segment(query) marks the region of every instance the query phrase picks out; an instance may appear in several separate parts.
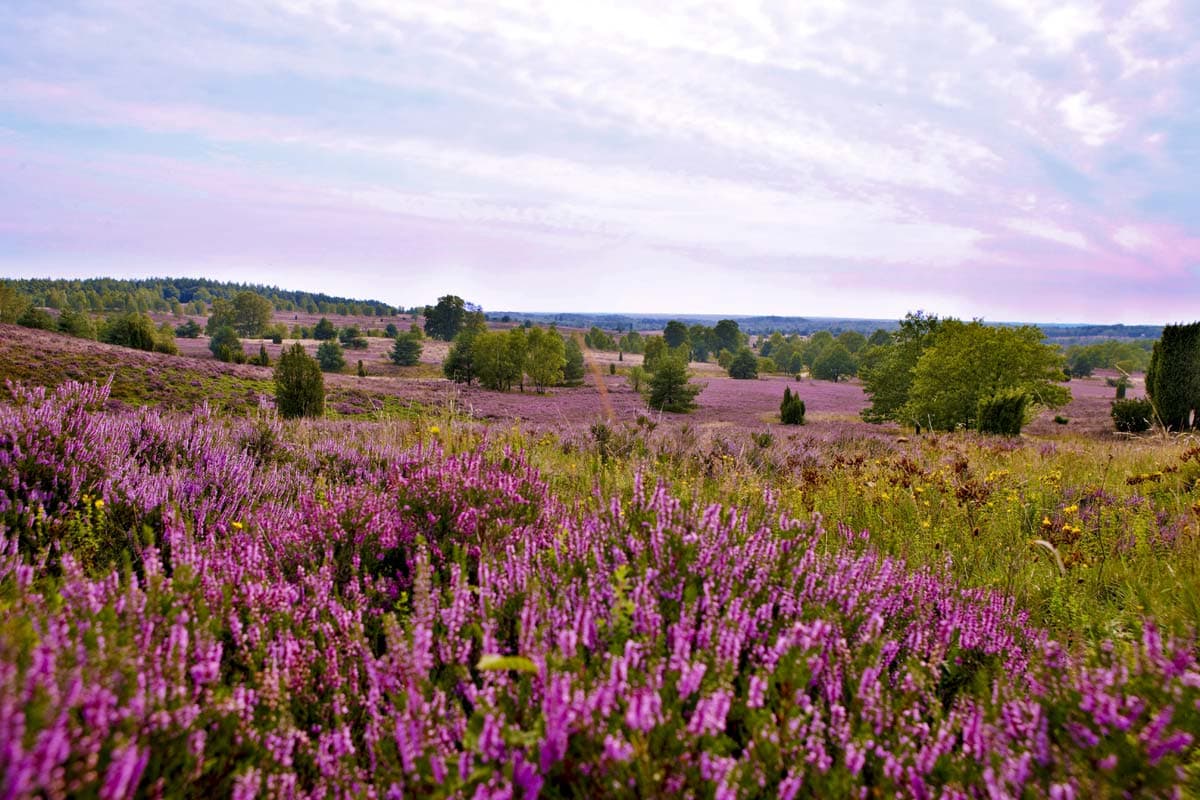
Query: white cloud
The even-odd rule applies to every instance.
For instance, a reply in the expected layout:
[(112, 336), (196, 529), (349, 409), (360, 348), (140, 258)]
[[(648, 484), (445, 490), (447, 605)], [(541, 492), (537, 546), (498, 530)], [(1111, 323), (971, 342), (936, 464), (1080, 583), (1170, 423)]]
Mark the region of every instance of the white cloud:
[(1078, 134), (1086, 144), (1096, 147), (1105, 144), (1122, 129), (1123, 123), (1120, 117), (1101, 101), (1093, 100), (1088, 90), (1065, 96), (1057, 105), (1065, 125)]
[(1086, 237), (1077, 231), (1069, 230), (1046, 220), (1023, 218), (1015, 218), (1004, 221), (1005, 226), (1015, 231), (1062, 244), (1081, 250), (1089, 249)]

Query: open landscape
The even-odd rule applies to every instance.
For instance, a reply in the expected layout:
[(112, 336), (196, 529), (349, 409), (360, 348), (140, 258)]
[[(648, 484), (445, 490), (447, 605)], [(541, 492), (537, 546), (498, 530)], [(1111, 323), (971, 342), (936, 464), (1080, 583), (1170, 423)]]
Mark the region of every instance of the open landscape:
[(520, 0), (5, 1), (0, 26), (0, 800), (231, 798), (235, 800), (1123, 800), (1200, 798), (1200, 16), (1192, 0), (1127, 0), (535, 2)]

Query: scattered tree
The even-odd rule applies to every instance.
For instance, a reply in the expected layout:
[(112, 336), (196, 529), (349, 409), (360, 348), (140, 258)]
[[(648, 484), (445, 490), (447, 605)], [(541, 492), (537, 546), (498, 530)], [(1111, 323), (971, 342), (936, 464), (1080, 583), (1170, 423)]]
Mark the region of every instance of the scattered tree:
[(564, 381), (564, 372), (566, 365), (565, 343), (557, 333), (546, 331), (538, 326), (527, 330), (527, 345), (525, 370), (536, 391), (540, 393), (548, 386), (558, 385)]
[(313, 338), (319, 341), (324, 341), (333, 340), (337, 335), (337, 328), (326, 317), (322, 317), (314, 327), (312, 332)]
[(584, 376), (584, 359), (582, 351), (574, 337), (567, 337), (564, 343), (565, 364), (563, 370), (563, 382), (569, 385), (574, 384), (582, 381)]
[(677, 320), (672, 320), (666, 323), (663, 334), (663, 338), (667, 347), (673, 350), (689, 343), (689, 329), (685, 324)]
[(238, 337), (235, 329), (231, 326), (226, 325), (217, 329), (212, 336), (209, 343), (209, 348), (215, 358), (221, 362), (244, 363), (246, 359), (242, 344)]
[(398, 334), (394, 337), (394, 344), (390, 354), (390, 358), (397, 366), (413, 366), (418, 365), (423, 348), (422, 339), (410, 333)]
[(248, 291), (241, 291), (233, 298), (233, 325), (238, 334), (245, 337), (258, 337), (270, 323), (273, 312), (272, 303), (266, 298), (254, 292)]
[(24, 327), (49, 331), (56, 330), (57, 326), (55, 318), (48, 312), (42, 308), (34, 306), (29, 306), (17, 320), (17, 324)]
[(790, 391), (790, 387), (786, 387), (780, 409), (780, 415), (782, 424), (789, 425), (803, 425), (806, 411), (805, 404), (798, 394), (794, 394)]
[(467, 315), (466, 305), (462, 298), (452, 295), (447, 295), (439, 298), (437, 304), (432, 307), (426, 307), (424, 312), (425, 324), (424, 328), (425, 334), (435, 339), (450, 341), (454, 340), (464, 326)]
[(342, 329), (339, 333), (338, 337), (343, 347), (349, 349), (367, 349), (369, 344), (356, 324)]
[(9, 281), (0, 281), (0, 322), (9, 324), (16, 323), (30, 304), (28, 298), (23, 294)]
[(731, 378), (738, 379), (756, 379), (758, 375), (758, 360), (752, 351), (747, 347), (743, 347), (738, 351), (729, 364), (728, 373)]
[(155, 350), (158, 335), (152, 319), (148, 315), (133, 312), (110, 319), (104, 324), (100, 333), (100, 340), (106, 343), (148, 351)]
[(900, 419), (901, 410), (908, 400), (913, 378), (913, 371), (920, 357), (932, 344), (942, 322), (938, 318), (919, 311), (907, 314), (887, 345), (866, 348), (860, 359), (859, 372), (865, 391), (871, 398), (871, 405), (861, 413), (867, 422), (878, 422)]
[(1186, 430), (1196, 424), (1200, 407), (1200, 321), (1185, 325), (1165, 325), (1160, 339), (1154, 344), (1146, 377), (1146, 391), (1161, 421), (1168, 429), (1178, 431)]
[(696, 406), (694, 398), (702, 390), (701, 386), (689, 382), (690, 376), (686, 363), (683, 358), (672, 355), (661, 359), (649, 380), (649, 389), (648, 404), (651, 408), (662, 411), (683, 413), (692, 410)]
[(842, 342), (834, 341), (823, 349), (812, 364), (811, 371), (814, 378), (836, 382), (843, 377), (849, 377), (856, 374), (857, 366), (854, 357)]
[(321, 416), (324, 411), (324, 388), (322, 372), (317, 362), (305, 352), (303, 346), (298, 343), (283, 351), (276, 366), (274, 375), (276, 404), (279, 412), (284, 418), (313, 417)]
[(344, 352), (340, 344), (333, 338), (322, 342), (317, 348), (316, 357), (322, 371), (327, 372), (340, 372), (345, 366)]
[(198, 338), (202, 330), (201, 325), (189, 318), (186, 322), (176, 327), (174, 332), (176, 337), (183, 338), (188, 338), (193, 339)]

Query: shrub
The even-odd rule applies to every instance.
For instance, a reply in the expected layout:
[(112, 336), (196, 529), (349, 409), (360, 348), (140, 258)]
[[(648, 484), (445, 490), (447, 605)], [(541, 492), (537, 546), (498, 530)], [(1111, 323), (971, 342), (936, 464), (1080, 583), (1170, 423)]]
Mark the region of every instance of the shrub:
[(215, 331), (210, 341), (209, 348), (215, 358), (223, 362), (245, 363), (245, 355), (240, 341), (237, 336), (236, 332), (232, 326), (222, 326)]
[(324, 389), (322, 372), (317, 362), (305, 352), (303, 346), (297, 343), (282, 352), (274, 373), (276, 405), (281, 416), (288, 418), (321, 416), (324, 410)]
[(368, 376), (362, 359), (357, 360), (357, 376), (361, 378)]
[(999, 392), (978, 402), (976, 417), (976, 427), (981, 433), (1014, 436), (1018, 435), (1025, 422), (1025, 417), (1029, 402), (1029, 396), (1021, 388)]
[(1125, 399), (1114, 401), (1111, 406), (1111, 414), (1117, 431), (1128, 433), (1138, 433), (1146, 431), (1151, 427), (1154, 416), (1154, 407), (1149, 399)]
[(784, 397), (780, 407), (780, 415), (782, 423), (788, 425), (803, 425), (806, 411), (805, 403), (797, 394), (793, 394), (789, 387), (785, 387)]
[(180, 338), (189, 338), (191, 339), (198, 338), (202, 330), (201, 326), (194, 320), (190, 319), (175, 328), (175, 335)]
[(96, 339), (96, 328), (90, 316), (86, 313), (73, 311), (69, 309), (64, 309), (59, 316), (57, 327), (59, 331), (79, 338)]
[(646, 378), (646, 372), (643, 367), (635, 365), (628, 370), (627, 377), (628, 384), (633, 391), (640, 392), (643, 384)]
[(696, 407), (694, 399), (703, 387), (689, 382), (689, 373), (685, 362), (681, 359), (672, 356), (661, 359), (649, 382), (649, 391), (648, 404), (653, 409), (671, 412), (687, 412)]
[(341, 330), (339, 334), (339, 338), (343, 347), (350, 349), (366, 349), (368, 346), (368, 342), (357, 326), (351, 326)]
[(271, 364), (269, 355), (266, 350), (265, 345), (260, 343), (260, 349), (258, 355), (251, 359), (250, 363), (258, 366), (267, 367)]
[(322, 371), (337, 372), (342, 370), (345, 366), (345, 360), (341, 345), (333, 339), (322, 341), (317, 350), (316, 357)]
[(563, 382), (569, 385), (577, 384), (583, 380), (584, 374), (584, 359), (582, 350), (574, 337), (566, 337), (564, 344), (564, 350), (565, 364), (563, 368)]
[(738, 379), (757, 379), (759, 364), (757, 359), (749, 348), (742, 347), (732, 358), (728, 367), (728, 373), (731, 378)]
[(414, 366), (418, 364), (423, 349), (423, 345), (420, 337), (411, 333), (406, 334), (397, 334), (394, 338), (394, 344), (389, 357), (397, 366)]
[(321, 341), (332, 340), (337, 336), (337, 329), (327, 318), (322, 317), (314, 327), (312, 331), (313, 338)]
[(1069, 423), (1069, 419), (1065, 416), (1061, 415), (1056, 415), (1054, 418), (1054, 423), (1061, 425), (1065, 425)]
[(1160, 340), (1155, 343), (1146, 377), (1146, 392), (1151, 399), (1164, 425), (1172, 430), (1185, 430), (1193, 424), (1195, 413), (1200, 407), (1200, 322), (1186, 325), (1169, 325), (1164, 327)]
[(35, 306), (29, 306), (21, 315), (17, 320), (17, 324), (24, 327), (43, 330), (52, 331), (56, 329), (56, 323), (54, 317), (43, 309)]
[(111, 319), (104, 324), (100, 337), (101, 342), (142, 350), (153, 351), (155, 342), (156, 332), (152, 321), (147, 315), (136, 313), (131, 313)]

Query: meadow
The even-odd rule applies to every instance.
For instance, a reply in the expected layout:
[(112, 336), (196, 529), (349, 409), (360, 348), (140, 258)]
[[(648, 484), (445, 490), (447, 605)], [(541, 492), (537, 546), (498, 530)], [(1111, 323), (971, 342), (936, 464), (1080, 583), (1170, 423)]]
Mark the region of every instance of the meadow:
[[(1073, 381), (1065, 426), (1044, 413), (1019, 438), (914, 433), (860, 421), (863, 393), (856, 384), (773, 378), (738, 382), (708, 372), (693, 415), (656, 414), (605, 365), (580, 388), (501, 394), (425, 378), (327, 376), (332, 418), (284, 423), (270, 409), (269, 369), (133, 352), (2, 325), (0, 359), (10, 383), (0, 414), (0, 796), (471, 797), (1168, 797), (1200, 794), (1200, 673), (1194, 623), (1200, 616), (1200, 447), (1188, 437), (1114, 435), (1104, 377)], [(787, 428), (771, 422), (786, 384), (808, 403), (808, 425)]]

